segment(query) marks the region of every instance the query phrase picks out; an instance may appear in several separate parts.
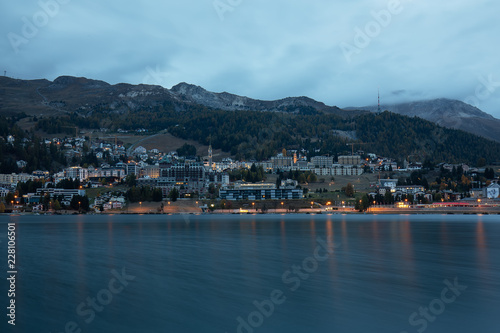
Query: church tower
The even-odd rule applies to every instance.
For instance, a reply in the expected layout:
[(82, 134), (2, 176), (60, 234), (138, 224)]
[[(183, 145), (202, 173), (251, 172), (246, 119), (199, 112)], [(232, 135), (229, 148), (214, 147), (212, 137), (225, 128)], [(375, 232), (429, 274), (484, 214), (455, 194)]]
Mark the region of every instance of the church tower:
[(213, 170), (213, 156), (211, 143), (211, 139), (210, 138), (210, 142), (208, 150), (209, 166), (210, 169)]

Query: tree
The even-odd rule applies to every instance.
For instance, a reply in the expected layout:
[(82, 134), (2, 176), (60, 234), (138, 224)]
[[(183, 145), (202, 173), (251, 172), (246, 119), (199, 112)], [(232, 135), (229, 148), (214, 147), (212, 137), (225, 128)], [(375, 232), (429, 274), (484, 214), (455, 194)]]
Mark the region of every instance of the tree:
[(174, 187), (169, 193), (168, 197), (170, 198), (172, 202), (174, 202), (178, 199), (179, 195), (179, 191)]
[(142, 200), (141, 189), (135, 186), (133, 186), (127, 191), (126, 195), (129, 201), (132, 202), (137, 202)]
[(394, 200), (392, 195), (390, 191), (386, 191), (384, 198), (385, 205), (386, 204), (390, 204), (394, 203)]
[(369, 195), (365, 195), (358, 201), (356, 201), (355, 205), (355, 209), (360, 211), (361, 212), (365, 211), (369, 208), (370, 204), (370, 200), (368, 196)]
[(316, 182), (317, 181), (317, 177), (314, 173), (310, 173), (307, 177), (307, 181), (310, 183)]
[(216, 185), (215, 187), (214, 183), (210, 183), (209, 185), (208, 192), (213, 195), (216, 193)]
[(15, 198), (13, 193), (11, 192), (9, 192), (6, 196), (6, 202), (7, 204), (11, 204), (12, 202), (12, 200), (13, 202)]
[(43, 197), (42, 199), (42, 203), (44, 208), (44, 210), (48, 210), (50, 206), (50, 196), (47, 192)]
[(179, 156), (196, 156), (196, 147), (192, 145), (185, 143), (184, 145), (176, 150)]
[(480, 158), (478, 158), (477, 163), (477, 167), (484, 167), (486, 164), (486, 159), (482, 157)]
[(495, 178), (495, 173), (493, 168), (486, 168), (484, 174), (485, 178), (490, 180)]
[(126, 176), (125, 180), (126, 184), (130, 187), (136, 186), (137, 185), (136, 176), (135, 174), (130, 174)]
[(162, 191), (161, 188), (154, 188), (152, 194), (152, 200), (156, 202), (158, 202), (162, 201), (163, 197)]
[(58, 199), (54, 200), (52, 205), (53, 209), (57, 211), (61, 210), (61, 206), (59, 201), (57, 200)]
[(74, 195), (71, 200), (70, 205), (71, 208), (75, 210), (79, 210), (88, 211), (89, 209), (89, 201), (87, 196), (86, 195), (82, 196), (78, 195)]
[(352, 184), (350, 183), (349, 182), (345, 188), (344, 193), (345, 191), (346, 196), (351, 197), (354, 195), (354, 188)]
[(5, 208), (6, 208), (3, 202), (0, 202), (0, 213), (4, 213), (5, 212)]
[(80, 183), (79, 179), (72, 180), (72, 179), (65, 178), (58, 182), (56, 186), (57, 188), (70, 189), (77, 189), (80, 187)]

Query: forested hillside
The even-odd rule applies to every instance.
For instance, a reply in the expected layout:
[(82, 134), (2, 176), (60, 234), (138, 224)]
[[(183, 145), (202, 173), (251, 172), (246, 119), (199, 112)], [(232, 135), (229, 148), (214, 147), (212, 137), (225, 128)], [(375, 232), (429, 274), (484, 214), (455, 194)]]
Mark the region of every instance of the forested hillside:
[[(110, 128), (113, 132), (119, 129), (130, 130), (144, 128), (154, 131), (166, 129), (172, 134), (180, 138), (195, 140), (203, 144), (211, 142), (214, 149), (221, 149), (234, 155), (238, 158), (262, 160), (270, 157), (283, 149), (305, 149), (311, 155), (324, 154), (337, 155), (347, 153), (352, 149), (346, 143), (358, 142), (364, 144), (354, 148), (402, 160), (411, 155), (417, 156), (421, 160), (428, 160), (434, 163), (445, 162), (465, 162), (473, 164), (480, 158), (484, 158), (489, 162), (500, 160), (500, 144), (462, 131), (443, 128), (431, 122), (415, 117), (408, 117), (386, 112), (379, 114), (366, 114), (351, 118), (343, 118), (336, 115), (312, 114), (306, 110), (297, 114), (269, 112), (238, 111), (238, 112), (214, 110), (201, 106), (191, 106), (185, 110), (179, 112), (171, 105), (165, 103), (161, 106), (144, 108), (135, 112), (114, 113), (101, 110), (82, 116), (76, 113), (68, 116), (38, 119), (37, 128), (50, 133), (65, 132), (69, 134), (73, 125), (82, 128)], [(347, 131), (355, 134), (357, 141), (338, 134)]]
[[(18, 171), (16, 161), (23, 161), (28, 162), (24, 172), (30, 172), (37, 170), (57, 171), (59, 166), (66, 165), (66, 159), (59, 146), (53, 143), (46, 145), (40, 138), (35, 136), (32, 132), (26, 132), (19, 128), (15, 123), (18, 118), (8, 118), (0, 116), (0, 173), (12, 173)], [(15, 139), (13, 143), (8, 142), (9, 135)]]

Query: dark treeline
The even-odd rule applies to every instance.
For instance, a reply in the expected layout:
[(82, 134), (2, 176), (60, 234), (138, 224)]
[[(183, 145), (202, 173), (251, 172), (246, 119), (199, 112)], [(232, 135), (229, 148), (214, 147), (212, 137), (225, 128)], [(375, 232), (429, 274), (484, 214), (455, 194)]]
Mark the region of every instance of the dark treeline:
[(338, 136), (335, 131), (348, 131), (356, 134), (358, 143), (364, 143), (354, 148), (401, 160), (408, 159), (433, 162), (464, 162), (474, 165), (483, 157), (488, 163), (495, 162), (500, 154), (500, 144), (462, 131), (443, 128), (431, 122), (415, 117), (408, 117), (386, 112), (378, 114), (366, 114), (351, 118), (344, 118), (334, 115), (319, 114), (311, 112), (287, 113), (278, 112), (228, 111), (213, 110), (202, 106), (189, 106), (180, 111), (172, 104), (165, 102), (164, 104), (145, 108), (137, 111), (120, 113), (109, 111), (102, 107), (81, 117), (77, 113), (57, 118), (43, 118), (38, 121), (38, 128), (51, 133), (59, 131), (69, 133), (72, 125), (81, 128), (95, 128), (106, 127), (112, 130), (122, 129), (129, 130), (144, 128), (154, 131), (168, 129), (170, 133), (180, 138), (194, 140), (205, 145), (212, 144), (213, 148), (229, 152), (238, 159), (248, 159), (262, 160), (267, 159), (283, 149), (306, 149), (310, 155), (321, 155), (328, 154), (332, 156), (349, 153), (351, 149), (347, 144), (354, 140)]

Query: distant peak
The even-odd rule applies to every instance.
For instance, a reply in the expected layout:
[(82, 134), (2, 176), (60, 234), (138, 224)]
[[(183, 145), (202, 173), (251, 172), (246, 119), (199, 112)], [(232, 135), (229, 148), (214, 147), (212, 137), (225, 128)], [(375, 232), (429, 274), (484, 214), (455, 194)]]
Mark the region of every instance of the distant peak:
[(106, 82), (98, 80), (88, 79), (84, 77), (62, 76), (60, 76), (53, 81), (53, 85), (62, 86), (66, 86), (77, 85), (90, 87), (97, 88), (106, 87), (110, 86), (110, 84)]
[(185, 82), (181, 82), (171, 88), (170, 90), (175, 93), (186, 94), (186, 92), (193, 91), (206, 91), (205, 89), (199, 86), (192, 84), (187, 83)]

